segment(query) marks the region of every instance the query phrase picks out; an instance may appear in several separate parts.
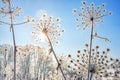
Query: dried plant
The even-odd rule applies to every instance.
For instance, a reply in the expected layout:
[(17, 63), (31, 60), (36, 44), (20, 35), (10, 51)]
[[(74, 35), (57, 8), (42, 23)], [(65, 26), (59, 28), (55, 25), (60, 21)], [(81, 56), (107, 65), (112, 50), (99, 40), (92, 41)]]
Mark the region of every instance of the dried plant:
[[(107, 78), (113, 75), (109, 73), (113, 72), (110, 70), (115, 70), (115, 67), (112, 65), (114, 65), (120, 61), (117, 59), (109, 58), (108, 56), (108, 52), (111, 50), (108, 48), (104, 51), (100, 52), (102, 51), (99, 51), (99, 46), (97, 46), (93, 49), (92, 50), (91, 56), (90, 63), (91, 61), (90, 66), (90, 80), (101, 80), (104, 78), (102, 77)], [(85, 76), (89, 73), (87, 73), (89, 64), (89, 46), (90, 45), (86, 44), (84, 49), (82, 51), (78, 50), (77, 53), (77, 58), (73, 58), (70, 54), (68, 55), (69, 59), (69, 63), (70, 63), (68, 66), (69, 69), (70, 67), (71, 71), (75, 72), (78, 76), (74, 78), (78, 79), (77, 78), (77, 77), (81, 77), (81, 79), (83, 79), (87, 80), (87, 76)]]
[(92, 23), (95, 27), (95, 23), (96, 24), (103, 22), (104, 15), (105, 16), (110, 15), (113, 13), (109, 12), (109, 14), (106, 14), (106, 11), (105, 6), (106, 6), (104, 2), (101, 6), (94, 6), (96, 5), (92, 2), (90, 5), (86, 5), (88, 4), (84, 1), (82, 2), (83, 6), (81, 8), (81, 13), (76, 10), (78, 9), (73, 9), (73, 13), (77, 14), (78, 16), (76, 19), (77, 22), (81, 22), (76, 26), (78, 27), (83, 26), (83, 29), (90, 28), (91, 28)]
[(117, 63), (113, 64), (111, 64), (111, 69), (112, 67), (111, 71), (108, 71), (107, 76), (105, 77), (107, 77), (111, 80), (119, 80), (120, 78), (120, 60), (118, 59), (116, 59)]
[(57, 23), (61, 20), (58, 18), (57, 17), (55, 21), (52, 16), (48, 17), (47, 16), (46, 12), (45, 14), (44, 12), (41, 16), (41, 17), (38, 23), (35, 25), (34, 30), (32, 33), (37, 41), (41, 41), (43, 38), (46, 42), (47, 40), (48, 45), (50, 46), (49, 53), (53, 53), (58, 65), (63, 76), (65, 80), (67, 79), (65, 77), (63, 71), (60, 65), (61, 65), (59, 62), (55, 52), (53, 48), (52, 42), (53, 43), (55, 43), (53, 42), (58, 43), (57, 39), (61, 34), (62, 32), (63, 34), (64, 30), (60, 30), (60, 25)]
[[(88, 70), (88, 80), (89, 80), (90, 74), (90, 67), (91, 61), (90, 63), (91, 59), (92, 54), (91, 56), (92, 43), (93, 37), (97, 37), (98, 38), (106, 40), (104, 41), (109, 41), (109, 39), (102, 37), (98, 36), (97, 33), (98, 32), (94, 32), (94, 28), (97, 23), (99, 23), (103, 22), (104, 15), (105, 16), (107, 16), (106, 11), (104, 8), (105, 6), (104, 2), (99, 8), (99, 6), (95, 7), (94, 3), (92, 2), (89, 7), (85, 1), (82, 2), (83, 6), (81, 8), (81, 13), (75, 9), (74, 8), (73, 13), (77, 14), (78, 18), (77, 16), (76, 21), (80, 23), (76, 26), (79, 27), (82, 25), (83, 26), (83, 30), (85, 30), (87, 28), (91, 28), (90, 39), (90, 45), (89, 52), (90, 50), (89, 57), (89, 63), (88, 67), (89, 65)], [(110, 15), (113, 13), (109, 12)]]
[[(55, 43), (53, 42), (58, 43), (57, 37), (58, 39), (59, 35), (60, 37), (61, 35), (64, 31), (65, 30), (60, 30), (60, 23), (59, 25), (60, 18), (56, 18), (56, 20), (54, 20), (52, 16), (48, 17), (46, 13), (43, 13), (41, 16), (41, 17), (38, 23), (34, 26), (32, 34), (34, 35), (35, 39), (35, 40), (41, 42), (44, 38), (47, 42), (48, 40), (48, 44), (50, 39), (51, 42)], [(49, 37), (49, 40), (48, 39)]]
[[(0, 8), (0, 13), (2, 16), (2, 18), (6, 18), (5, 17), (9, 19), (11, 21), (9, 22), (0, 21), (0, 24), (5, 24), (10, 26), (10, 31), (12, 31), (13, 42), (14, 50), (14, 80), (16, 80), (16, 45), (15, 36), (14, 29), (14, 25), (19, 25), (27, 23), (31, 21), (31, 20), (28, 16), (26, 20), (26, 21), (19, 23), (14, 23), (15, 21), (15, 17), (20, 15), (21, 10), (22, 12), (21, 8), (17, 7), (16, 8), (11, 4), (12, 0), (2, 0), (4, 6)], [(34, 21), (33, 19), (32, 21)]]
[[(74, 76), (78, 75), (76, 73), (76, 72), (71, 71), (68, 67), (68, 64), (70, 64), (68, 60), (68, 56), (63, 54), (63, 55), (58, 57), (59, 59), (59, 61), (62, 67), (67, 80), (74, 80)], [(58, 70), (58, 67), (57, 68)], [(59, 76), (60, 76), (60, 75), (59, 74)]]

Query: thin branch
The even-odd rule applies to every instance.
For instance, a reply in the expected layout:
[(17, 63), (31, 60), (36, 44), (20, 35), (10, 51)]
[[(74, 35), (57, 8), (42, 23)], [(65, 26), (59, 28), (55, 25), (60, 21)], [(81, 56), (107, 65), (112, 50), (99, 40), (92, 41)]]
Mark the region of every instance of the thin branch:
[[(26, 21), (24, 22), (12, 24), (13, 25), (19, 25), (24, 24), (29, 22)], [(3, 22), (5, 21), (0, 21), (0, 23), (7, 24), (7, 25), (11, 25), (11, 23)]]
[(7, 24), (7, 25), (11, 25), (12, 24), (2, 21), (0, 21), (0, 23)]

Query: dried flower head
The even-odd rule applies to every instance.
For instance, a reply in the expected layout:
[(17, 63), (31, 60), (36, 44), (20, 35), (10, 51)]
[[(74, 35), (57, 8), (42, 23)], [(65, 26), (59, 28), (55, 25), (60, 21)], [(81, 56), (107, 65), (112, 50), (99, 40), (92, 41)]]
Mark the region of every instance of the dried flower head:
[(69, 57), (71, 57), (70, 53), (68, 56)]
[[(18, 7), (14, 8), (13, 4), (12, 6), (11, 4), (11, 0), (2, 0), (2, 1), (4, 5), (5, 6), (1, 7), (0, 12), (0, 14), (4, 15), (1, 17), (5, 18), (3, 17), (9, 17), (10, 20), (12, 18), (14, 21), (15, 19), (15, 17), (20, 15), (21, 11), (22, 13), (22, 8)], [(12, 17), (11, 15), (12, 13)]]
[(35, 20), (29, 16), (25, 17), (25, 22), (34, 22)]
[(97, 45), (96, 48), (97, 49), (100, 47)]
[(109, 47), (108, 49), (107, 47), (107, 51), (110, 51)]
[[(103, 77), (108, 75), (108, 77), (113, 75), (112, 74), (108, 74), (110, 71), (111, 73), (113, 72), (110, 70), (114, 70), (116, 68), (115, 65), (115, 64), (119, 62), (119, 60), (117, 59), (109, 58), (107, 54), (108, 52), (109, 51), (104, 51), (104, 53), (100, 51), (99, 50), (98, 46), (94, 48), (94, 51), (92, 51), (91, 59), (90, 68), (90, 73), (93, 74), (92, 79), (95, 80), (102, 80)], [(80, 76), (82, 75), (85, 79), (88, 71), (89, 60), (88, 62), (89, 59), (88, 54), (89, 56), (89, 51), (85, 49), (87, 51), (84, 51), (84, 48), (81, 53), (78, 55), (78, 53), (76, 58), (74, 58), (70, 57), (70, 61), (71, 63), (69, 65), (72, 70), (74, 69), (78, 69), (73, 71), (73, 72)], [(78, 73), (81, 72), (81, 74)]]
[(80, 50), (78, 50), (77, 53), (80, 53)]
[(88, 47), (88, 44), (85, 44), (86, 47)]
[(58, 23), (60, 20), (60, 18), (56, 18), (56, 21), (55, 19), (54, 21), (52, 16), (48, 17), (46, 13), (43, 13), (41, 16), (41, 17), (38, 23), (35, 25), (32, 33), (36, 40), (39, 41), (43, 41), (44, 39), (44, 41), (48, 40), (48, 38), (52, 41), (58, 43), (57, 39), (60, 35), (61, 37), (61, 35), (64, 31), (65, 30), (60, 30), (60, 25)]
[[(77, 27), (81, 27), (79, 26), (82, 25), (85, 27), (82, 29), (85, 29), (89, 27), (91, 27), (92, 21), (93, 23), (94, 24), (103, 22), (103, 17), (107, 15), (106, 12), (105, 8), (104, 10), (105, 4), (104, 3), (99, 7), (98, 5), (97, 8), (93, 2), (92, 2), (90, 6), (88, 5), (87, 4), (85, 1), (82, 2), (83, 6), (81, 8), (81, 13), (76, 10), (78, 9), (74, 9), (73, 12), (74, 13), (78, 15), (78, 19), (77, 17), (76, 20), (77, 22), (81, 22), (81, 24), (77, 24)], [(109, 12), (109, 15), (113, 14), (111, 13), (113, 12)]]
[(84, 1), (81, 3), (85, 5), (87, 3)]
[(75, 9), (73, 9), (73, 13), (76, 13), (78, 11)]

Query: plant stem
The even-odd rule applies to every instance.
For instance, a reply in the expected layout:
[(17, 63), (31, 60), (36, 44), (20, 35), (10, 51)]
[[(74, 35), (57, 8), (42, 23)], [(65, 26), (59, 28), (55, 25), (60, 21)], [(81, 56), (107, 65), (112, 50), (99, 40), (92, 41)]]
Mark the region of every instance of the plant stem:
[(51, 42), (47, 34), (46, 35), (48, 40), (52, 51), (57, 62), (58, 66), (59, 69), (60, 67), (60, 70), (64, 78), (64, 80), (66, 80), (66, 78), (63, 71), (61, 67), (61, 64), (59, 62), (54, 50)]
[(93, 73), (91, 73), (90, 80), (92, 80)]
[[(13, 18), (12, 13), (10, 13), (10, 17), (11, 21), (10, 29), (12, 30), (13, 44), (14, 50), (14, 80), (16, 80), (16, 46), (15, 37), (13, 24)], [(11, 5), (10, 0), (8, 0), (9, 2), (9, 11), (12, 12), (11, 7)]]
[(92, 45), (93, 33), (93, 20), (92, 22), (92, 26), (91, 30), (90, 43), (90, 47), (89, 58), (88, 71), (88, 80), (89, 80), (90, 72), (91, 59), (91, 55)]
[(16, 80), (16, 48), (15, 37), (14, 32), (14, 28), (12, 26), (12, 30), (13, 42), (14, 46), (13, 44), (14, 48), (14, 80)]

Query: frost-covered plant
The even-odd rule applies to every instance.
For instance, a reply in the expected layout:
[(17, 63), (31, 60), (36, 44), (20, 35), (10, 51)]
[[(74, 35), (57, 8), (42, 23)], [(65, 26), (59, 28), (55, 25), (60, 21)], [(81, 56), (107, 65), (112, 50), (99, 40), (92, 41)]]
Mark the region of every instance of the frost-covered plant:
[(95, 28), (95, 24), (97, 24), (103, 22), (104, 15), (105, 16), (113, 14), (111, 12), (111, 10), (107, 15), (105, 7), (106, 6), (105, 3), (101, 3), (103, 4), (100, 6), (94, 6), (96, 5), (92, 2), (90, 5), (86, 5), (88, 4), (84, 1), (82, 2), (83, 6), (79, 9), (81, 9), (81, 11), (80, 13), (77, 9), (73, 9), (73, 13), (77, 15), (78, 17), (77, 16), (76, 20), (78, 23), (77, 27), (83, 26), (83, 29), (89, 28), (93, 27), (90, 25), (94, 25)]
[[(98, 36), (97, 33), (98, 32), (94, 32), (94, 28), (96, 24), (103, 22), (104, 15), (105, 16), (107, 16), (108, 14), (106, 13), (105, 4), (104, 2), (101, 6), (94, 6), (96, 5), (92, 2), (90, 5), (86, 5), (88, 4), (84, 1), (82, 2), (83, 6), (81, 8), (81, 12), (77, 11), (77, 9), (75, 9), (74, 8), (73, 13), (77, 14), (76, 22), (77, 21), (78, 22), (77, 27), (80, 27), (82, 25), (83, 26), (83, 30), (87, 29), (85, 28), (90, 28), (91, 29), (90, 34), (90, 43), (89, 54), (89, 58), (88, 73), (88, 80), (89, 80), (90, 76), (90, 69), (91, 61), (90, 63), (91, 59), (92, 54), (91, 56), (92, 45), (92, 42), (94, 41), (92, 41), (94, 37), (101, 38), (99, 39), (104, 39), (105, 41), (109, 41), (109, 39), (102, 37)], [(109, 14), (110, 15), (113, 13), (109, 12)]]
[(58, 18), (57, 17), (55, 21), (51, 15), (49, 18), (49, 15), (48, 17), (46, 13), (43, 13), (40, 18), (40, 19), (36, 25), (34, 26), (33, 31), (32, 33), (35, 38), (36, 41), (42, 41), (42, 40), (46, 41), (49, 47), (50, 47), (49, 51), (49, 55), (50, 53), (54, 53), (53, 54), (56, 60), (62, 74), (65, 80), (67, 79), (65, 77), (63, 71), (60, 65), (59, 61), (53, 48), (52, 42), (53, 43), (58, 43), (57, 39), (61, 34), (62, 32), (63, 34), (64, 30), (61, 30), (60, 25), (57, 23), (61, 20)]
[[(111, 50), (108, 48), (104, 51), (101, 52), (99, 49), (99, 46), (97, 46), (93, 49), (92, 50), (91, 57), (90, 72), (90, 80), (102, 80), (103, 78), (107, 78), (106, 79), (111, 76), (113, 75), (108, 73), (113, 72), (110, 70), (115, 70), (114, 66), (112, 66), (119, 62), (119, 60), (117, 59), (109, 58), (108, 56), (108, 52)], [(88, 74), (87, 71), (88, 71), (89, 59), (89, 45), (87, 44), (85, 44), (85, 47), (82, 51), (78, 50), (77, 53), (77, 57), (75, 58), (71, 57), (70, 53), (69, 56), (68, 54), (70, 64), (68, 64), (68, 69), (69, 67), (71, 71), (75, 72), (78, 76), (74, 77), (77, 79), (77, 77), (81, 77), (81, 79), (85, 79), (85, 80), (87, 79), (86, 75)]]
[[(9, 22), (8, 21), (6, 22), (5, 23), (4, 19), (2, 20), (0, 20), (0, 24), (4, 24), (9, 26), (10, 28), (10, 32), (12, 32), (13, 43), (14, 55), (14, 80), (16, 80), (16, 43), (15, 38), (14, 27), (15, 25), (19, 25), (27, 23), (31, 21), (35, 21), (33, 20), (31, 20), (30, 17), (27, 17), (25, 21), (19, 23), (15, 23), (15, 18), (20, 15), (20, 14), (22, 10), (21, 8), (17, 6), (18, 7), (14, 7), (11, 2), (13, 1), (11, 0), (2, 0), (3, 5), (4, 6), (0, 8), (0, 13), (2, 18), (7, 18), (8, 18)], [(6, 20), (8, 19), (5, 19)]]
[(56, 18), (55, 21), (51, 15), (49, 18), (49, 15), (48, 17), (46, 13), (42, 13), (42, 14), (39, 21), (38, 22), (33, 28), (33, 32), (32, 33), (35, 38), (35, 40), (41, 42), (43, 39), (48, 42), (48, 46), (49, 44), (49, 39), (51, 43), (52, 42), (55, 43), (53, 42), (57, 43), (58, 43), (58, 42), (57, 38), (61, 36), (61, 35), (64, 31), (63, 29), (62, 31), (59, 23), (60, 22), (60, 18)]
[[(66, 55), (61, 55), (63, 56), (59, 56), (59, 61), (62, 67), (67, 80), (74, 80), (74, 76), (77, 75), (76, 73), (72, 71), (68, 68), (68, 64), (70, 64), (70, 62), (68, 60), (68, 56)], [(58, 67), (57, 68), (58, 70)], [(59, 76), (60, 76), (60, 75), (59, 74)]]
[(109, 75), (107, 77), (111, 80), (119, 80), (120, 78), (120, 60), (118, 59), (116, 59), (117, 63), (113, 64), (111, 64), (111, 68), (112, 68), (110, 72), (109, 70), (107, 74)]

